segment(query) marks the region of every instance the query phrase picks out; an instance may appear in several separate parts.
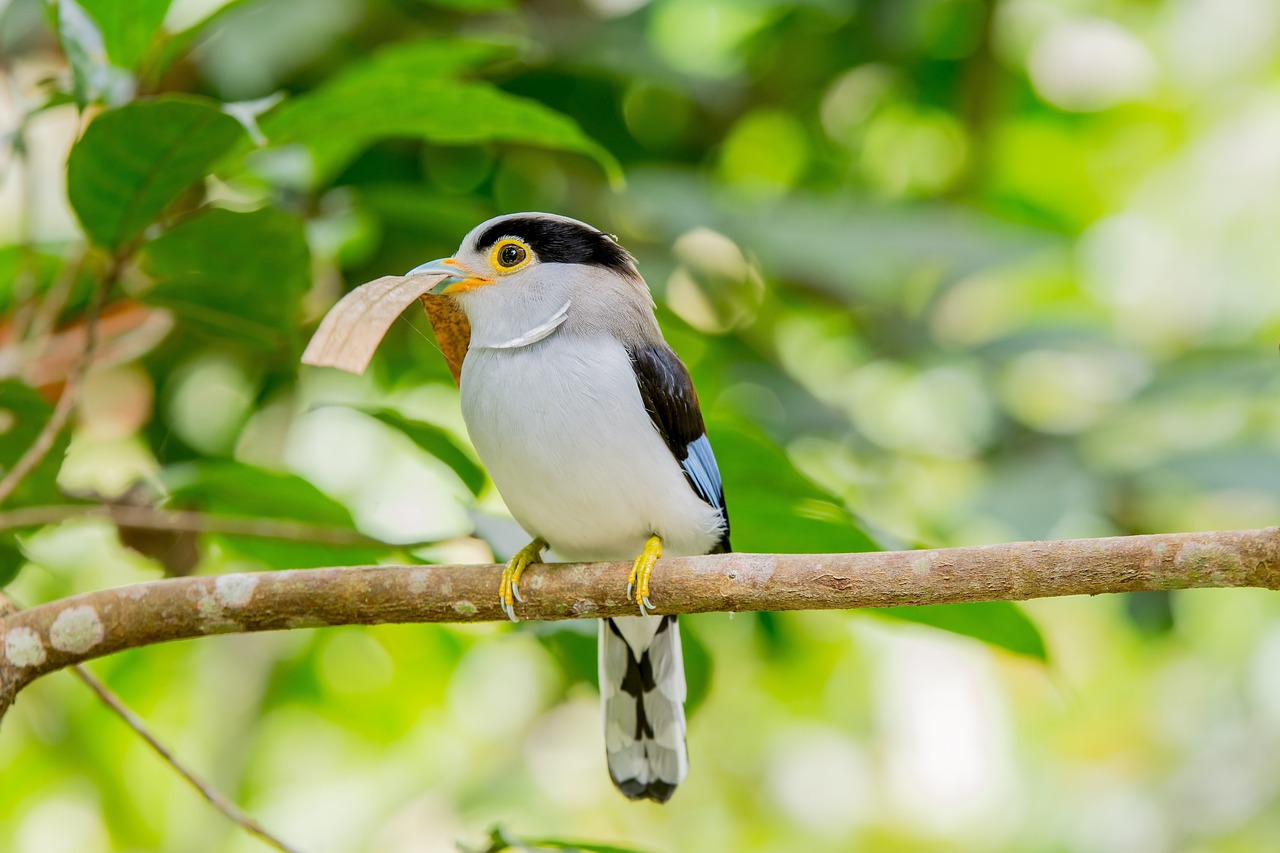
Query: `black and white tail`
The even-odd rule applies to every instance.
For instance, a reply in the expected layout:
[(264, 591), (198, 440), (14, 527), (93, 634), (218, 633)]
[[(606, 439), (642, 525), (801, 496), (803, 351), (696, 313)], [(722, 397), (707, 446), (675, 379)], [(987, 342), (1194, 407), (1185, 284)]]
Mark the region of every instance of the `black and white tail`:
[(601, 621), (599, 644), (599, 683), (602, 700), (607, 764), (612, 781), (631, 800), (645, 798), (665, 803), (689, 772), (684, 707), (686, 687), (678, 622), (674, 615), (608, 618)]

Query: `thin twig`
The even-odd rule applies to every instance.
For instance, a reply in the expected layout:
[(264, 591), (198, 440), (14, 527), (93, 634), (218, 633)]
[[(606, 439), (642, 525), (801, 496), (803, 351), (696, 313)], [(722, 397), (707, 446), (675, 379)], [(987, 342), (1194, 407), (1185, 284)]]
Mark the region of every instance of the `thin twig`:
[[(99, 699), (150, 745), (154, 751), (200, 793), (203, 798), (232, 821), (283, 853), (302, 853), (298, 850), (274, 836), (253, 818), (245, 813), (232, 801), (186, 766), (149, 730), (145, 722), (112, 691), (82, 665), (75, 665), (72, 669), (77, 677), (93, 691)], [(0, 618), (23, 611), (21, 607), (3, 592), (0, 592)]]
[(62, 392), (51, 416), (30, 446), (0, 481), (0, 505), (8, 498), (21, 482), (45, 457), (51, 449), (73, 410), (82, 383), (92, 362), (97, 343), (97, 323), (99, 311), (108, 290), (113, 286), (120, 275), (123, 260), (114, 258), (105, 277), (96, 283), (86, 317), (85, 326), (86, 336), (84, 349), (67, 379)]
[(75, 675), (95, 693), (101, 701), (120, 717), (123, 721), (151, 746), (154, 751), (180, 775), (213, 807), (224, 814), (228, 819), (282, 853), (302, 853), (299, 849), (288, 844), (271, 833), (255, 819), (247, 814), (228, 798), (189, 768), (149, 731), (145, 722), (135, 713), (115, 694), (82, 665), (78, 665), (73, 668)]
[(411, 549), (434, 543), (419, 542), (399, 544), (387, 543), (354, 530), (321, 526), (281, 519), (216, 515), (188, 510), (170, 510), (140, 506), (113, 504), (109, 505), (54, 505), (23, 507), (0, 512), (0, 530), (27, 528), (79, 519), (100, 519), (109, 521), (117, 526), (158, 531), (221, 534), (342, 546), (389, 546)]
[(48, 337), (53, 330), (61, 313), (88, 261), (90, 254), (88, 249), (80, 250), (79, 257), (64, 264), (60, 273), (49, 286), (44, 298), (35, 310), (28, 326), (23, 332), (23, 336), (30, 340), (30, 346), (34, 349), (40, 340)]

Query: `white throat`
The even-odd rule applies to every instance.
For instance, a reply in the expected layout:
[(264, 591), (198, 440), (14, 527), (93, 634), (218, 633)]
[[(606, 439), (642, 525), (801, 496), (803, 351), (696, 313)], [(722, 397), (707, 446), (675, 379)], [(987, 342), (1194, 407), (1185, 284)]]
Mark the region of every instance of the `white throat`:
[(492, 343), (473, 340), (470, 344), (471, 348), (492, 349), (512, 349), (524, 347), (544, 339), (550, 335), (565, 322), (572, 300), (566, 300), (549, 318), (529, 329), (505, 341)]

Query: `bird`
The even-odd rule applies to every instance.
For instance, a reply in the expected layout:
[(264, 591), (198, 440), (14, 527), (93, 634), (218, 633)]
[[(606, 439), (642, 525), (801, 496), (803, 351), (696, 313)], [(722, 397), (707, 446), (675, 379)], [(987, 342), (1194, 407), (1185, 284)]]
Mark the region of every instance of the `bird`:
[(598, 664), (608, 775), (628, 799), (667, 802), (689, 771), (685, 711), (686, 686), (677, 616), (651, 614), (650, 590), (654, 564), (660, 557), (730, 552), (730, 529), (722, 481), (688, 369), (664, 339), (656, 317), (652, 295), (631, 254), (612, 235), (580, 221), (555, 214), (528, 211), (490, 218), (467, 233), (455, 255), (416, 266), (409, 274), (444, 274), (429, 292), (451, 297), (470, 323), (471, 336), (460, 373), (460, 405), (470, 440), (513, 517), (533, 539), (505, 565), (498, 594), (503, 611), (515, 622), (521, 574), (548, 549), (568, 561), (632, 561), (625, 599), (636, 603), (638, 615), (600, 619)]

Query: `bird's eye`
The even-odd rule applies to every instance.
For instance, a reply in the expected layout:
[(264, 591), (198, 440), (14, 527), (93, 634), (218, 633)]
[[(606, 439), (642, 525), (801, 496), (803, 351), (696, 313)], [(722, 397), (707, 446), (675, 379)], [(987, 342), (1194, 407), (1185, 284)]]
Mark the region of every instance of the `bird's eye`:
[(498, 254), (498, 262), (500, 266), (507, 268), (515, 267), (522, 263), (527, 257), (527, 250), (523, 247), (517, 244), (512, 243), (502, 247)]
[(533, 261), (532, 251), (525, 242), (516, 237), (504, 237), (496, 242), (492, 247), (489, 253), (489, 264), (500, 274), (509, 274), (521, 269)]

